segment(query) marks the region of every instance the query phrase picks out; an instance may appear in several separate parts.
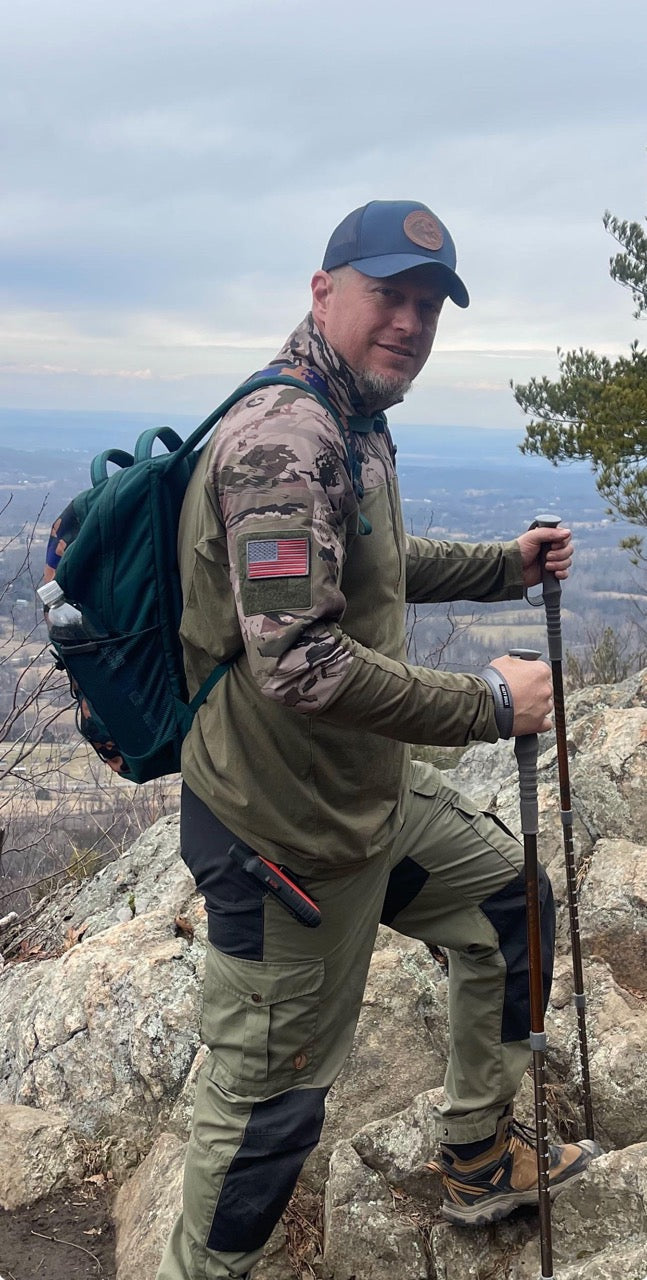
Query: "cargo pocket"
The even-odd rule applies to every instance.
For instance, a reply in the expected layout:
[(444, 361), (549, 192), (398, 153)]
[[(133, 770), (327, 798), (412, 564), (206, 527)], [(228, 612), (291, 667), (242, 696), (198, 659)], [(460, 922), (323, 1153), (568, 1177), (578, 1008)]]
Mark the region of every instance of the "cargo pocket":
[(259, 962), (226, 955), (208, 943), (207, 949), (202, 1026), (202, 1036), (219, 1068), (222, 1082), (240, 1096), (262, 1096), (306, 1083), (314, 1069), (314, 1041), (324, 975), (324, 960), (319, 958), (298, 963), (282, 964)]
[(412, 762), (410, 822), (405, 824), (404, 837), (399, 840), (399, 852), (418, 861), (433, 874), (437, 873), (446, 887), (461, 895), (462, 901), (476, 904), (500, 889), (518, 874), (523, 865), (523, 849), (519, 842), (496, 815), (482, 809), (479, 803), (447, 783), (442, 773), (422, 762)]
[(519, 840), (497, 815), (489, 810), (483, 810), (470, 798), (458, 792), (452, 792), (450, 799), (453, 809), (473, 831), (476, 838), (483, 846), (492, 850), (510, 870), (509, 874), (518, 874), (523, 864), (523, 851)]

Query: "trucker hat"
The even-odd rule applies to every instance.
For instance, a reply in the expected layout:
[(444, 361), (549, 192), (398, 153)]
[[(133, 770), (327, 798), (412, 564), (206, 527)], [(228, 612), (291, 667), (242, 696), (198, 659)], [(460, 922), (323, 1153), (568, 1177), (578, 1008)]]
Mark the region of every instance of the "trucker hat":
[(424, 265), (434, 265), (442, 275), (448, 294), (457, 305), (464, 308), (470, 304), (466, 287), (456, 273), (456, 253), (453, 239), (444, 224), (422, 203), (410, 201), (384, 201), (374, 200), (348, 214), (333, 232), (326, 249), (322, 265), (323, 270), (329, 271), (343, 265), (350, 265), (364, 275), (377, 278), (384, 278), (408, 269)]

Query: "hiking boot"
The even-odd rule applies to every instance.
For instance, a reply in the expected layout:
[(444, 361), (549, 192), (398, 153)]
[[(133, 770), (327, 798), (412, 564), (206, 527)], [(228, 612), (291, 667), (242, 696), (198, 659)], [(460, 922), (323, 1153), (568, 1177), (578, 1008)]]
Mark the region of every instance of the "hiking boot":
[[(537, 1142), (536, 1131), (516, 1121), (508, 1111), (499, 1120), (492, 1145), (471, 1160), (461, 1160), (450, 1146), (441, 1144), (440, 1160), (429, 1163), (428, 1167), (442, 1173), (443, 1185), (442, 1215), (451, 1222), (465, 1225), (481, 1226), (505, 1217), (518, 1206), (538, 1203)], [(591, 1139), (566, 1145), (549, 1144), (549, 1182), (551, 1197), (584, 1172), (594, 1157), (602, 1154), (602, 1148)]]

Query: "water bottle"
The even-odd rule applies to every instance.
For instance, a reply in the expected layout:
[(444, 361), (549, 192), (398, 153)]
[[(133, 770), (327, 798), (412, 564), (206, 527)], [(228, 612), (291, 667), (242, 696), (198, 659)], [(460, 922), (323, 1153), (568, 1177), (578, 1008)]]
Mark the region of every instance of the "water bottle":
[(63, 646), (85, 644), (94, 638), (94, 634), (86, 624), (80, 611), (65, 599), (62, 589), (56, 581), (52, 580), (37, 589), (37, 593), (45, 609), (45, 617), (50, 639)]

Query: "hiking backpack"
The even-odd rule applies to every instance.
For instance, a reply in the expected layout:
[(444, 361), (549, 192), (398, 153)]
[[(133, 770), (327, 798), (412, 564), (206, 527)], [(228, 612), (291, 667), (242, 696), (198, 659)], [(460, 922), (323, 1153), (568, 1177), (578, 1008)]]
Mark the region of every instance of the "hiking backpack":
[[(178, 524), (185, 491), (200, 454), (199, 444), (231, 407), (257, 389), (277, 383), (296, 387), (315, 397), (336, 421), (345, 445), (349, 469), (356, 495), (361, 498), (359, 467), (340, 416), (328, 400), (326, 382), (315, 370), (275, 366), (253, 376), (220, 405), (184, 442), (170, 426), (143, 431), (132, 454), (112, 448), (95, 457), (91, 465), (91, 488), (74, 497), (54, 524), (48, 546), (45, 579), (59, 583), (66, 600), (80, 609), (88, 638), (79, 644), (51, 640), (58, 668), (66, 670), (77, 707), (77, 728), (107, 764), (122, 776), (138, 784), (180, 770), (181, 745), (196, 712), (239, 654), (217, 665), (191, 701), (188, 697), (179, 632), (183, 597), (177, 555)], [(167, 453), (152, 454), (157, 440), (166, 447)], [(116, 464), (118, 470), (108, 475), (108, 463)]]

